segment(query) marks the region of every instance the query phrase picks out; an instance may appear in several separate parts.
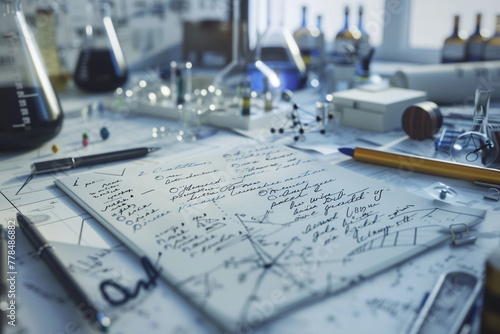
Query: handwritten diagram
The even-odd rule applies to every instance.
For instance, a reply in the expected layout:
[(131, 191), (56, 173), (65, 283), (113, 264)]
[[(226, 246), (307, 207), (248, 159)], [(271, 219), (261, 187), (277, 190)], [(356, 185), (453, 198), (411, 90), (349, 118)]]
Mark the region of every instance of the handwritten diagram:
[(233, 332), (248, 332), (306, 301), (311, 301), (336, 292), (441, 242), (449, 225), (457, 223), (472, 225), (481, 221), (484, 212), (445, 205), (400, 191), (389, 186), (328, 164), (316, 161), (309, 156), (282, 146), (262, 145), (174, 163), (126, 170), (122, 176), (91, 173), (73, 177), (58, 180), (57, 185), (67, 193), (136, 253), (154, 259), (159, 252), (164, 252), (160, 262), (163, 278), (173, 285), (204, 314), (225, 330)]

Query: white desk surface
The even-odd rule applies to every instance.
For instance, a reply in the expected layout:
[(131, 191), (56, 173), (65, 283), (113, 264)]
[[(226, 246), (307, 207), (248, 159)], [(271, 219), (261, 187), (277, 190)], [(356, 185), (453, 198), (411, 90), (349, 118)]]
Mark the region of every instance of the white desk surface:
[[(253, 331), (262, 334), (287, 333), (403, 333), (426, 292), (433, 288), (440, 274), (448, 270), (465, 270), (483, 278), (485, 260), (492, 250), (500, 244), (499, 202), (483, 199), (488, 189), (464, 181), (406, 172), (356, 162), (335, 151), (340, 146), (386, 147), (395, 151), (434, 155), (433, 141), (416, 142), (407, 139), (402, 131), (381, 134), (369, 133), (354, 129), (335, 127), (322, 136), (314, 130), (305, 134), (305, 140), (297, 145), (323, 160), (341, 165), (350, 169), (423, 196), (432, 197), (437, 195), (434, 189), (440, 182), (453, 188), (458, 196), (447, 196), (445, 202), (487, 210), (486, 219), (471, 233), (478, 238), (474, 244), (456, 247), (448, 243), (442, 245), (342, 292), (291, 312)], [(62, 175), (85, 173), (89, 168), (76, 169), (65, 173), (36, 176), (20, 191), (21, 186), (29, 174), (31, 162), (98, 153), (140, 146), (160, 146), (161, 150), (144, 158), (120, 163), (138, 165), (147, 161), (173, 159), (265, 141), (276, 141), (267, 128), (243, 136), (237, 132), (203, 127), (205, 138), (189, 143), (176, 142), (175, 136), (178, 126), (175, 121), (115, 112), (96, 113), (89, 117), (82, 117), (79, 111), (83, 106), (102, 97), (62, 94), (62, 100), (66, 110), (72, 110), (66, 116), (62, 132), (56, 137), (38, 148), (28, 152), (0, 154), (0, 222), (5, 226), (15, 218), (16, 208), (38, 218), (35, 222), (45, 236), (65, 253), (79, 258), (74, 264), (82, 270), (101, 265), (95, 257), (95, 247), (109, 249), (116, 253), (115, 262), (107, 265), (121, 264), (118, 269), (124, 275), (133, 275), (134, 269), (128, 262), (119, 242), (109, 235), (93, 218), (74, 203), (53, 184), (54, 179)], [(7, 326), (5, 333), (77, 333), (86, 325), (72, 312), (74, 306), (41, 262), (37, 260), (31, 247), (18, 230), (16, 237), (16, 326)], [(153, 290), (124, 309), (120, 325), (112, 328), (110, 333), (216, 333), (213, 328), (164, 284), (160, 283)], [(315, 111), (310, 95), (297, 93), (297, 100), (305, 101), (300, 106)], [(152, 127), (165, 126), (164, 136), (152, 138)], [(100, 138), (99, 129), (105, 125), (112, 135), (105, 141)], [(90, 135), (90, 145), (83, 148), (81, 140), (84, 131)], [(277, 141), (292, 143), (290, 133)], [(51, 148), (56, 143), (60, 149), (58, 153), (53, 153)], [(328, 154), (318, 153), (315, 148)]]

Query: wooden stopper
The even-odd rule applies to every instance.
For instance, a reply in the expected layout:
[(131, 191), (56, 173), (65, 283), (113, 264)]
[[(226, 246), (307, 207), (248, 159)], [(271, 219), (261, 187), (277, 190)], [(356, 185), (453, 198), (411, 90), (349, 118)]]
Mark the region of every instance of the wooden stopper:
[(438, 107), (434, 102), (428, 101), (424, 101), (408, 107), (403, 114), (402, 119), (402, 127), (405, 132), (411, 139), (422, 140), (430, 138), (439, 130), (442, 125), (442, 115)]
[(500, 333), (500, 248), (497, 248), (490, 256), (487, 261), (486, 266), (484, 293), (483, 308), (481, 322), (481, 334)]

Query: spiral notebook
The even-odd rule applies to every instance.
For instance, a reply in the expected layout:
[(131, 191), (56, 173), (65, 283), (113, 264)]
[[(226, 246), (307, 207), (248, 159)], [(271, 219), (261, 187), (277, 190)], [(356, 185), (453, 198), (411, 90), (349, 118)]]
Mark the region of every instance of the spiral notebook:
[(58, 179), (56, 184), (134, 252), (138, 255), (156, 259), (160, 253), (161, 276), (197, 309), (226, 331), (233, 332), (249, 331), (296, 307), (333, 294), (450, 238), (450, 225), (470, 227), (484, 218), (484, 211), (453, 206), (442, 202), (417, 196), (337, 166), (322, 162), (304, 153), (280, 145), (262, 145), (162, 164), (153, 163), (134, 168), (123, 165)]

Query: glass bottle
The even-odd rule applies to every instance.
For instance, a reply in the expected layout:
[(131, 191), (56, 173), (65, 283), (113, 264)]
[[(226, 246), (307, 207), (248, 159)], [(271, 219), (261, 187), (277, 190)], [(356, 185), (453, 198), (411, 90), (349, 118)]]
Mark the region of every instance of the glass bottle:
[(357, 41), (357, 47), (356, 47), (359, 58), (363, 59), (367, 57), (369, 55), (370, 51), (370, 44), (369, 37), (368, 33), (364, 30), (363, 25), (363, 6), (359, 5), (358, 20), (358, 24), (359, 38)]
[(309, 66), (308, 81), (309, 86), (314, 87), (318, 87), (324, 80), (323, 70), (325, 65), (325, 39), (324, 34), (322, 28), (322, 16), (318, 14), (316, 24), (316, 28), (311, 29), (311, 34), (313, 37), (313, 48), (310, 57), (311, 57)]
[(49, 79), (37, 44), (27, 24), (20, 6), (20, 0), (0, 0), (1, 11), (0, 30), (0, 98), (2, 105), (0, 112), (0, 150), (14, 150), (35, 148), (57, 135), (61, 130), (63, 119), (63, 112), (57, 95)]
[(497, 15), (496, 20), (496, 27), (494, 35), (488, 39), (484, 47), (483, 60), (500, 60), (500, 15)]
[(311, 60), (311, 53), (314, 47), (313, 43), (314, 43), (313, 37), (311, 31), (307, 26), (307, 7), (303, 5), (302, 10), (302, 22), (299, 28), (298, 28), (293, 32), (293, 36), (298, 46), (303, 60), (307, 67), (309, 67)]
[(314, 38), (315, 36), (315, 49), (318, 50), (321, 55), (321, 57), (323, 57), (325, 46), (325, 40), (324, 33), (322, 27), (322, 16), (318, 14), (316, 22), (316, 28), (311, 31), (313, 36)]
[(344, 12), (344, 25), (342, 29), (337, 33), (334, 42), (334, 53), (337, 58), (342, 57), (346, 57), (350, 58), (352, 54), (356, 54), (356, 52), (358, 41), (361, 35), (357, 29), (352, 29), (349, 24), (349, 8), (350, 7), (346, 6)]
[(472, 35), (468, 39), (466, 45), (466, 61), (479, 61), (481, 60), (486, 39), (481, 33), (481, 20), (482, 16), (479, 12), (476, 16), (476, 21), (475, 30)]
[(321, 68), (324, 45), (324, 36), (321, 27), (321, 16), (317, 16), (317, 27), (310, 29), (307, 26), (307, 6), (302, 6), (302, 21), (301, 26), (294, 31), (293, 36), (300, 50), (301, 55), (306, 67), (308, 86), (315, 87), (319, 87), (319, 72)]
[(69, 27), (61, 25), (65, 21), (62, 16), (65, 15), (63, 7), (56, 2), (39, 5), (35, 12), (36, 39), (50, 79), (56, 91), (62, 91), (66, 88), (71, 76), (66, 64), (64, 52), (68, 42), (67, 40), (61, 41), (57, 36), (66, 36)]
[(126, 83), (128, 79), (128, 71), (124, 56), (110, 16), (110, 5), (107, 1), (89, 0), (88, 6), (89, 14), (89, 21), (85, 28), (85, 39), (82, 44), (76, 67), (74, 74), (74, 79), (75, 83), (80, 89), (91, 92), (105, 92), (112, 91)]
[(453, 32), (450, 36), (445, 39), (442, 51), (442, 63), (448, 63), (461, 62), (465, 61), (466, 53), (466, 40), (460, 36), (459, 31), (460, 16), (456, 15), (454, 18), (454, 23)]

